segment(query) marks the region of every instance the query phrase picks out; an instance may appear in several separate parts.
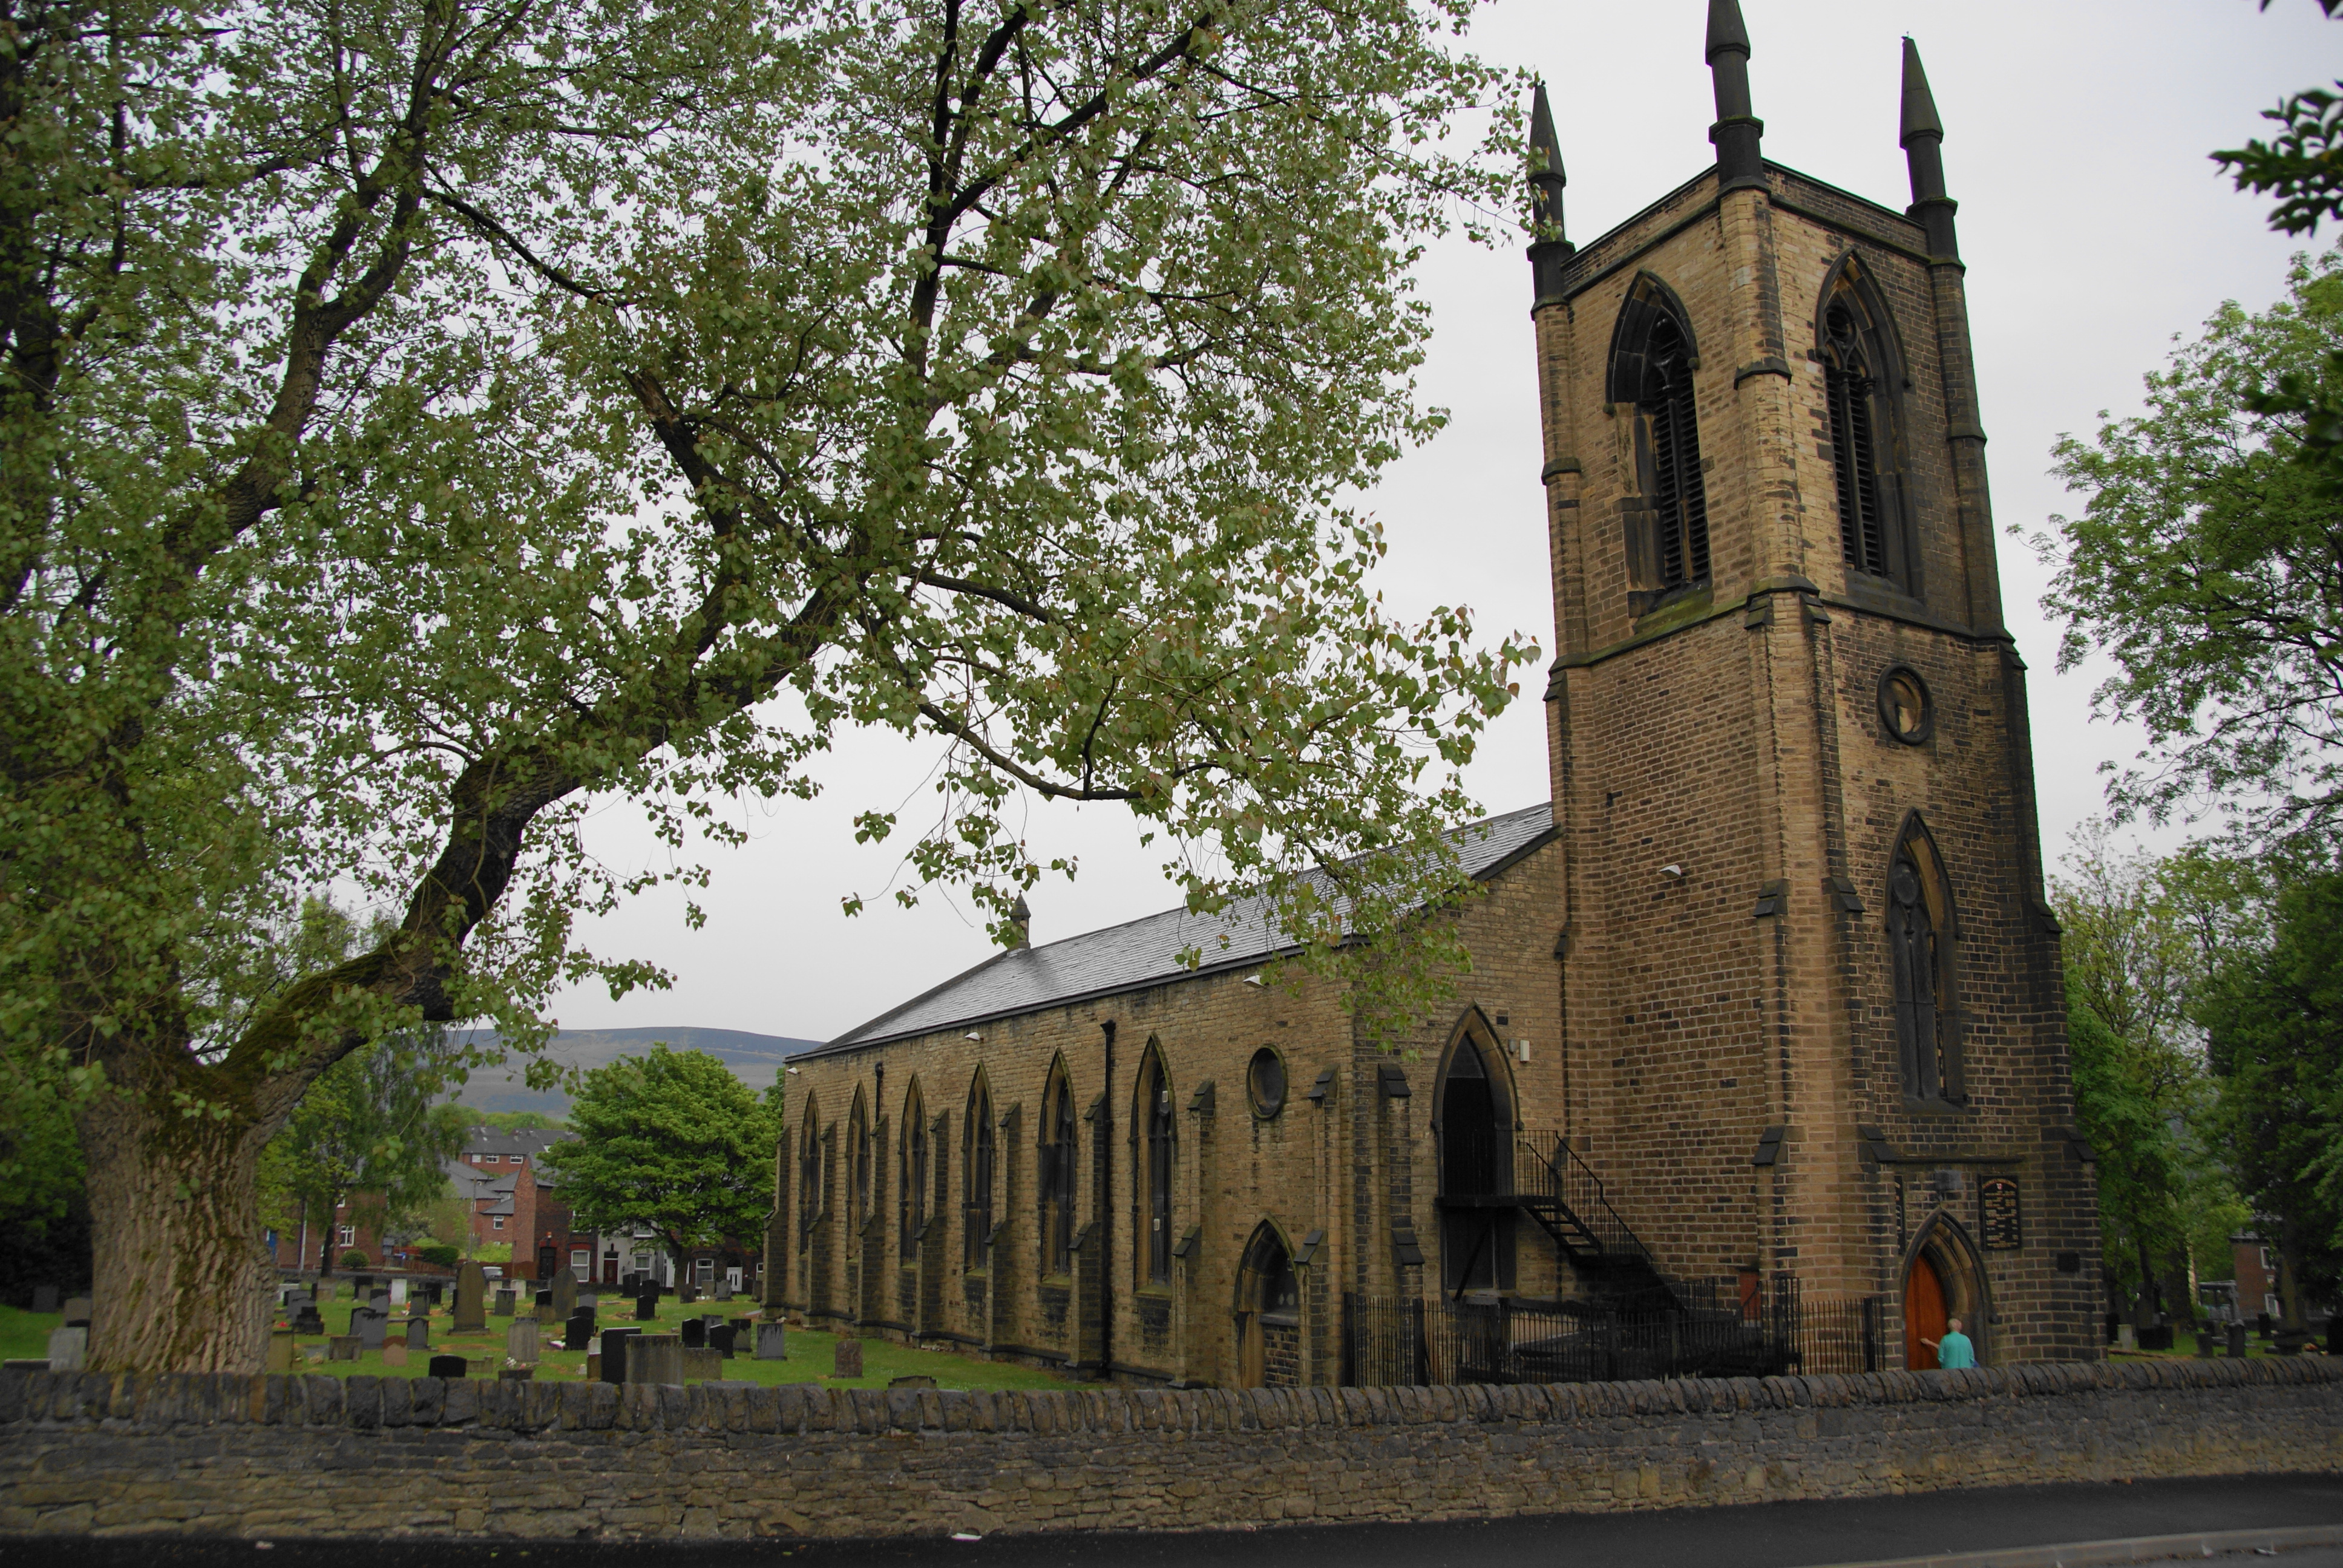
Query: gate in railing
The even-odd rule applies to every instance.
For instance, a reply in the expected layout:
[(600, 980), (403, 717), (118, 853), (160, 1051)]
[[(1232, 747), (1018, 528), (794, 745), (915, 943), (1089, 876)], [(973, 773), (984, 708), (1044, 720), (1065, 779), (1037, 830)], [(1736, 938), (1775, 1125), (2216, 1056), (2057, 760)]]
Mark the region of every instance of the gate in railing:
[(1358, 1386), (1577, 1382), (1879, 1370), (1881, 1366), (1879, 1298), (1821, 1298), (1806, 1302), (1795, 1276), (1775, 1275), (1764, 1292), (1746, 1297), (1734, 1282), (1676, 1283), (1664, 1304), (1642, 1310), (1503, 1300), (1386, 1298), (1345, 1294), (1344, 1382)]

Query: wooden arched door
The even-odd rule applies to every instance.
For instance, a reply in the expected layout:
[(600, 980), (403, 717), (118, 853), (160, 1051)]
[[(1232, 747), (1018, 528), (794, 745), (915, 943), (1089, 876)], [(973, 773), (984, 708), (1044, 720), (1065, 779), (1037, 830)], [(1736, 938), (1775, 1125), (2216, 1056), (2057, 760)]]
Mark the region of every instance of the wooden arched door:
[(1940, 1340), (1946, 1330), (1948, 1314), (1944, 1282), (1926, 1251), (1915, 1257), (1906, 1281), (1903, 1307), (1906, 1370), (1933, 1370), (1938, 1365), (1936, 1352), (1929, 1342)]

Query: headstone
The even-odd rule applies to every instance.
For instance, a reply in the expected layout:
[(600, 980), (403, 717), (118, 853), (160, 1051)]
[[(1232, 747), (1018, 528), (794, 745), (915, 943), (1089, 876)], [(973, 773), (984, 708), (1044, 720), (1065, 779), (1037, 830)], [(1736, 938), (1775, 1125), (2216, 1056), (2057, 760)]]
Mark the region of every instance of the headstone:
[(377, 1286), (367, 1293), (367, 1304), (377, 1311), (387, 1315), (392, 1303), (391, 1293), (387, 1288)]
[(362, 1301), (367, 1299), (373, 1287), (373, 1277), (368, 1274), (358, 1274), (354, 1277), (352, 1283), (353, 1299)]
[(541, 1290), (535, 1292), (534, 1316), (540, 1323), (548, 1325), (558, 1323), (561, 1321), (557, 1312), (550, 1291)]
[(550, 1299), (558, 1318), (565, 1322), (577, 1308), (578, 1292), (578, 1282), (572, 1271), (564, 1267), (556, 1270), (550, 1282)]
[(2264, 1341), (2269, 1340), (2272, 1335), (2273, 1325), (2270, 1314), (2267, 1312), (2257, 1313), (2257, 1335)]
[(381, 1352), (386, 1368), (405, 1368), (409, 1352), (404, 1343), (393, 1342), (386, 1345)]
[(714, 1287), (713, 1297), (716, 1301), (722, 1302), (729, 1301), (733, 1295), (728, 1275), (717, 1282)]
[(447, 1379), (461, 1379), (468, 1375), (468, 1362), (467, 1357), (445, 1354), (435, 1354), (428, 1359), (427, 1376)]
[(498, 1371), (498, 1381), (522, 1382), (533, 1381), (534, 1367), (505, 1367)]
[(596, 1314), (591, 1309), (582, 1308), (572, 1312), (566, 1322), (563, 1337), (565, 1348), (574, 1351), (583, 1349), (593, 1337), (596, 1326)]
[(309, 1364), (320, 1364), (327, 1360), (330, 1346), (322, 1343), (304, 1346), (300, 1350), (304, 1360)]
[(680, 1324), (680, 1342), (686, 1350), (705, 1348), (707, 1344), (707, 1324), (702, 1319), (696, 1317), (685, 1318)]
[(296, 1336), (291, 1330), (274, 1330), (270, 1332), (264, 1370), (268, 1372), (280, 1373), (291, 1372), (294, 1366), (296, 1348)]
[(60, 1307), (60, 1292), (58, 1287), (53, 1284), (42, 1284), (34, 1286), (31, 1311), (36, 1313), (49, 1313), (58, 1312)]
[(397, 1277), (391, 1282), (389, 1291), (390, 1304), (394, 1307), (406, 1305), (409, 1300), (410, 1289), (408, 1281), (404, 1277)]
[(51, 1372), (80, 1371), (85, 1365), (88, 1334), (86, 1326), (59, 1327), (49, 1332), (47, 1347), (47, 1365)]
[(636, 1318), (641, 1322), (656, 1322), (659, 1295), (654, 1288), (642, 1292), (636, 1300)]
[(2196, 1335), (2197, 1344), (2197, 1353), (2199, 1358), (2217, 1358), (2220, 1352), (2220, 1337), (2215, 1329), (2210, 1326), (2198, 1330)]
[(581, 1288), (578, 1292), (573, 1311), (579, 1308), (598, 1309), (598, 1292)]
[(510, 1288), (501, 1288), (495, 1292), (494, 1311), (497, 1315), (505, 1316), (514, 1315), (516, 1302), (516, 1292)]
[(333, 1361), (357, 1361), (361, 1352), (362, 1346), (360, 1338), (356, 1335), (332, 1336), (328, 1341), (327, 1358)]
[(695, 1302), (699, 1299), (697, 1286), (688, 1279), (679, 1282), (677, 1287), (677, 1293), (679, 1302), (687, 1304)]
[(483, 1333), (488, 1327), (488, 1271), (468, 1258), (455, 1276), (455, 1316), (447, 1323), (449, 1333)]
[(326, 1327), (320, 1310), (313, 1300), (305, 1299), (300, 1303), (291, 1323), (291, 1331), (297, 1335), (309, 1336), (319, 1336), (326, 1333)]
[(435, 1308), (442, 1304), (443, 1299), (443, 1282), (435, 1279), (426, 1282), (425, 1288), (427, 1303)]
[(507, 1361), (524, 1366), (534, 1365), (539, 1359), (539, 1325), (535, 1319), (518, 1319), (507, 1331), (506, 1355)]
[(2244, 1360), (2248, 1354), (2247, 1338), (2248, 1331), (2245, 1323), (2241, 1320), (2227, 1326), (2227, 1350), (2228, 1357)]
[(684, 1376), (687, 1382), (699, 1382), (712, 1378), (721, 1378), (721, 1353), (710, 1347), (682, 1349)]
[(864, 1376), (862, 1342), (857, 1338), (841, 1336), (836, 1341), (832, 1378), (846, 1379), (859, 1379)]
[(734, 1325), (728, 1322), (710, 1323), (707, 1330), (707, 1341), (709, 1347), (718, 1352), (722, 1358), (729, 1359), (734, 1353), (736, 1331)]
[(384, 1347), (388, 1319), (387, 1312), (368, 1307), (354, 1309), (351, 1317), (351, 1332), (359, 1337), (366, 1351), (377, 1352)]
[(2135, 1352), (2138, 1348), (2135, 1326), (2127, 1322), (2119, 1325), (2117, 1332), (2117, 1350), (2127, 1352)]
[(75, 1296), (65, 1301), (62, 1308), (64, 1327), (88, 1326), (93, 1312), (92, 1299), (87, 1296)]
[(404, 1343), (411, 1350), (427, 1350), (429, 1346), (429, 1320), (424, 1313), (417, 1312), (410, 1315), (406, 1321)]
[(755, 1323), (754, 1355), (758, 1361), (779, 1361), (787, 1359), (787, 1324), (777, 1321), (759, 1321)]
[(486, 1330), (485, 1301), (486, 1282), (485, 1271), (478, 1262), (468, 1261), (461, 1267), (457, 1279), (456, 1297), (450, 1330), (454, 1333), (478, 1333)]
[(672, 1334), (638, 1334), (627, 1342), (624, 1362), (624, 1377), (628, 1383), (651, 1383), (680, 1385), (684, 1381), (684, 1352), (679, 1337)]
[(599, 1372), (602, 1381), (615, 1384), (626, 1382), (627, 1347), (629, 1341), (639, 1336), (642, 1331), (629, 1328), (615, 1328), (604, 1331), (600, 1336)]

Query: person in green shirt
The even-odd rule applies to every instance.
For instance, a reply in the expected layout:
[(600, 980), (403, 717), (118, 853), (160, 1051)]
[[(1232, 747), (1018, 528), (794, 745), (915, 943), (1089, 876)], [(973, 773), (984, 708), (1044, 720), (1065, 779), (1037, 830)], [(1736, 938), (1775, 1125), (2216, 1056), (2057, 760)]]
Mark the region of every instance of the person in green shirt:
[(1939, 1341), (1921, 1341), (1936, 1352), (1938, 1368), (1942, 1370), (1957, 1370), (1974, 1367), (1976, 1363), (1972, 1341), (1962, 1332), (1963, 1324), (1961, 1318), (1954, 1317), (1947, 1320), (1947, 1330)]

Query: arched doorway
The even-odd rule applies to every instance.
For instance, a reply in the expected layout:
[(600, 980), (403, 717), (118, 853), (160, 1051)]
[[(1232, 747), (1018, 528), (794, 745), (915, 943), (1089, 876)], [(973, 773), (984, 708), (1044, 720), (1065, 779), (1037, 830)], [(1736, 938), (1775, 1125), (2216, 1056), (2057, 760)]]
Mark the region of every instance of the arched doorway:
[(1509, 1288), (1513, 1280), (1513, 1132), (1509, 1101), (1493, 1042), (1481, 1039), (1479, 1030), (1467, 1028), (1454, 1042), (1441, 1081), (1438, 1106), (1443, 1285), (1451, 1293)]
[(1248, 1244), (1239, 1273), (1235, 1318), (1239, 1386), (1253, 1387), (1296, 1386), (1300, 1380), (1300, 1332), (1299, 1282), (1286, 1242), (1271, 1223), (1263, 1221)]
[(1925, 1225), (1910, 1254), (1906, 1270), (1902, 1299), (1906, 1370), (1933, 1370), (1938, 1363), (1930, 1342), (1940, 1340), (1951, 1318), (1962, 1319), (1965, 1333), (1973, 1341), (1979, 1365), (1988, 1362), (1989, 1306), (1983, 1272), (1974, 1247), (1958, 1224), (1940, 1214)]

